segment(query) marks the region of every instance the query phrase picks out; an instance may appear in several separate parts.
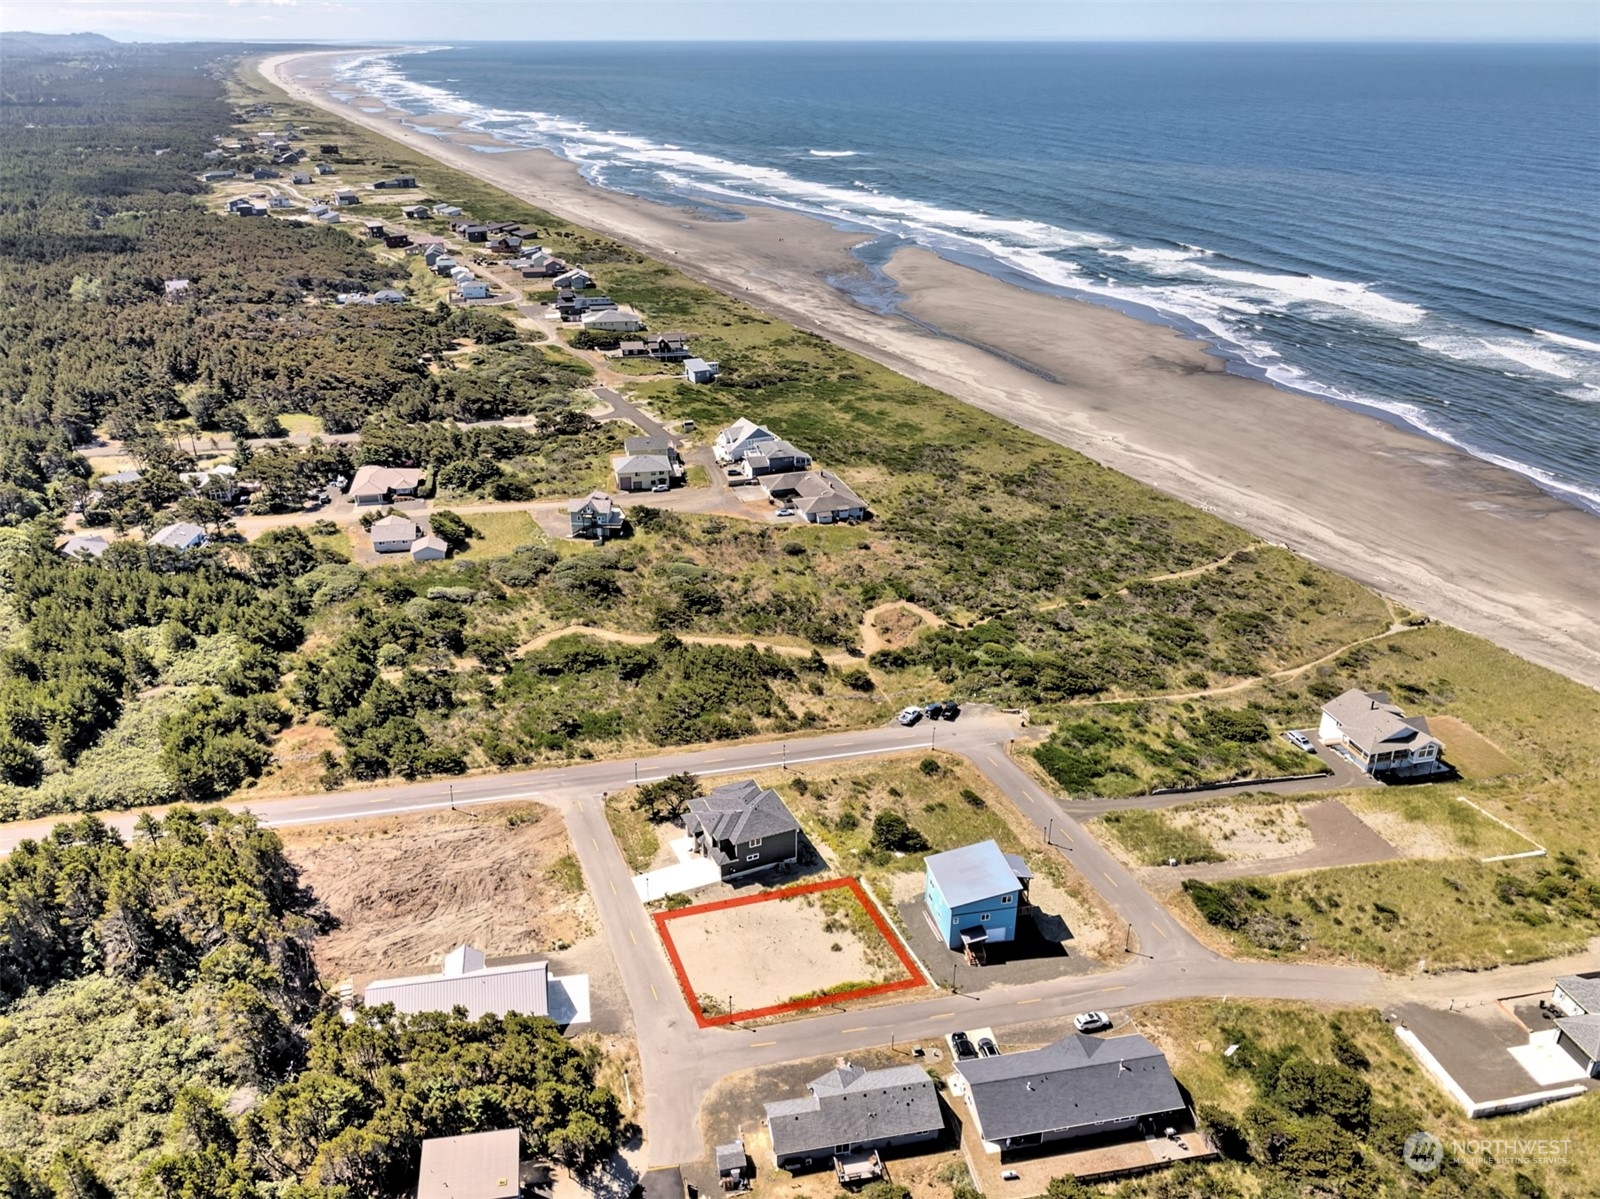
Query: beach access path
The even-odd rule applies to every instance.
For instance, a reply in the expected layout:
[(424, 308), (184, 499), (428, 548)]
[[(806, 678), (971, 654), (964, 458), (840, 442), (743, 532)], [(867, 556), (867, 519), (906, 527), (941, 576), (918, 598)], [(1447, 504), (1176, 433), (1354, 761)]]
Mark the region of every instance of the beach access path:
[(713, 220), (588, 185), (573, 166), (544, 151), (475, 152), (493, 139), (457, 128), (459, 117), (432, 113), (424, 119), (440, 136), (401, 126), (402, 114), (365, 95), (344, 103), (329, 97), (330, 60), (354, 50), (274, 55), (258, 65), (262, 76), (295, 97), (670, 263), (684, 273), (1219, 516), (1430, 614), (1594, 687), (1600, 681), (1600, 520), (1549, 496), (1519, 475), (1372, 416), (1227, 373), (1224, 362), (1181, 334), (1096, 305), (1030, 292), (916, 249), (900, 250), (887, 265), (904, 315), (879, 315), (855, 304), (828, 281), (865, 270), (849, 251), (870, 236), (783, 211), (749, 207), (740, 221)]

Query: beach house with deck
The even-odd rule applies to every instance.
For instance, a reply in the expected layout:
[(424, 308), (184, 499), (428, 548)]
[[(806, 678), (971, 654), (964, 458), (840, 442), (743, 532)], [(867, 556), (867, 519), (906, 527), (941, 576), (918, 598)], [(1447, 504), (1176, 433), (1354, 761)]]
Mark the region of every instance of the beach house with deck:
[(1027, 902), (1027, 886), (1033, 875), (1020, 856), (1004, 853), (995, 841), (990, 840), (927, 856), (925, 860), (925, 912), (934, 931), (949, 949), (964, 951), (970, 958), (981, 961), (987, 944), (1014, 941), (1017, 935), (1018, 915)]
[(878, 1150), (936, 1140), (945, 1130), (945, 1117), (932, 1079), (924, 1068), (915, 1064), (870, 1071), (842, 1060), (835, 1068), (808, 1083), (805, 1097), (772, 1101), (763, 1105), (775, 1166), (792, 1171), (831, 1166), (840, 1183), (864, 1182), (884, 1174)]
[(1425, 717), (1408, 717), (1382, 692), (1368, 692), (1352, 688), (1325, 704), (1319, 727), (1319, 739), (1374, 777), (1417, 778), (1447, 771), (1442, 759), (1442, 743), (1430, 733)]

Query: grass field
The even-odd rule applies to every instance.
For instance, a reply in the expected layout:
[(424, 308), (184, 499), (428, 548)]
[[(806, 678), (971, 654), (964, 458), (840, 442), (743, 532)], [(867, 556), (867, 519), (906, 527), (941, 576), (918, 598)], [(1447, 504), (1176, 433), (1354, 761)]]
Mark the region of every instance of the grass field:
[[(1194, 1001), (1138, 1007), (1131, 1013), (1139, 1028), (1165, 1049), (1174, 1073), (1200, 1108), (1217, 1107), (1246, 1129), (1251, 1127), (1251, 1106), (1262, 1098), (1257, 1078), (1271, 1073), (1272, 1063), (1290, 1055), (1322, 1064), (1354, 1062), (1352, 1077), (1371, 1091), (1371, 1117), (1356, 1126), (1357, 1158), (1282, 1153), (1276, 1164), (1265, 1151), (1253, 1165), (1225, 1163), (1205, 1168), (1206, 1177), (1231, 1183), (1235, 1190), (1167, 1190), (1160, 1174), (1116, 1192), (1120, 1199), (1152, 1199), (1172, 1195), (1432, 1194), (1466, 1196), (1547, 1196), (1551, 1199), (1585, 1199), (1593, 1194), (1593, 1146), (1600, 1143), (1600, 1093), (1522, 1114), (1471, 1122), (1422, 1070), (1375, 1010), (1335, 1010), (1279, 1001)], [(1546, 1164), (1514, 1164), (1478, 1154), (1452, 1165), (1422, 1189), (1400, 1158), (1404, 1139), (1418, 1129), (1431, 1132), (1448, 1146), (1485, 1137), (1564, 1140), (1571, 1144)], [(1293, 1141), (1314, 1131), (1290, 1119), (1281, 1126)], [(1242, 1046), (1231, 1059), (1222, 1056), (1229, 1043)], [(1544, 1190), (1518, 1184), (1519, 1172)], [(1264, 1142), (1271, 1134), (1263, 1127), (1257, 1134)]]
[(1180, 864), (1223, 861), (1224, 857), (1207, 838), (1195, 831), (1174, 825), (1162, 813), (1137, 809), (1107, 813), (1094, 823), (1117, 839), (1137, 863), (1149, 866), (1160, 865), (1174, 859)]
[(505, 511), (469, 513), (463, 518), (473, 531), (468, 548), (455, 556), (467, 559), (491, 559), (505, 556), (521, 545), (546, 544), (548, 540), (527, 511)]

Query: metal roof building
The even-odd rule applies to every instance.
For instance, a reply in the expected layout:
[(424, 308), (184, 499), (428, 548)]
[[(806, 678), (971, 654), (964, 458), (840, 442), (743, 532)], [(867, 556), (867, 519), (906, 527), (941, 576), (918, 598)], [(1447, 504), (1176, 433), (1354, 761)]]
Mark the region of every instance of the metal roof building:
[(365, 987), (364, 998), (368, 1007), (391, 1002), (399, 1012), (449, 1011), (458, 1005), (464, 1007), (470, 1020), (489, 1014), (503, 1015), (513, 1011), (532, 1016), (549, 1016), (548, 964), (543, 961), (487, 968), (483, 952), (464, 944), (445, 957), (443, 973), (374, 981)]

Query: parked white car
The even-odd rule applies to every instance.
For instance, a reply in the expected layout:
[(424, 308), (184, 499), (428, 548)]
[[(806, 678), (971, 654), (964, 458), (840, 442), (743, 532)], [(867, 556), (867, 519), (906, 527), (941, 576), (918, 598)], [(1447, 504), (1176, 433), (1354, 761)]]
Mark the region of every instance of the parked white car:
[(1112, 1021), (1106, 1013), (1101, 1011), (1092, 1011), (1075, 1016), (1073, 1022), (1078, 1032), (1085, 1033), (1105, 1030), (1112, 1028)]
[(922, 717), (922, 712), (920, 708), (915, 706), (911, 706), (902, 710), (897, 717), (898, 722), (904, 726), (910, 726), (916, 724)]

